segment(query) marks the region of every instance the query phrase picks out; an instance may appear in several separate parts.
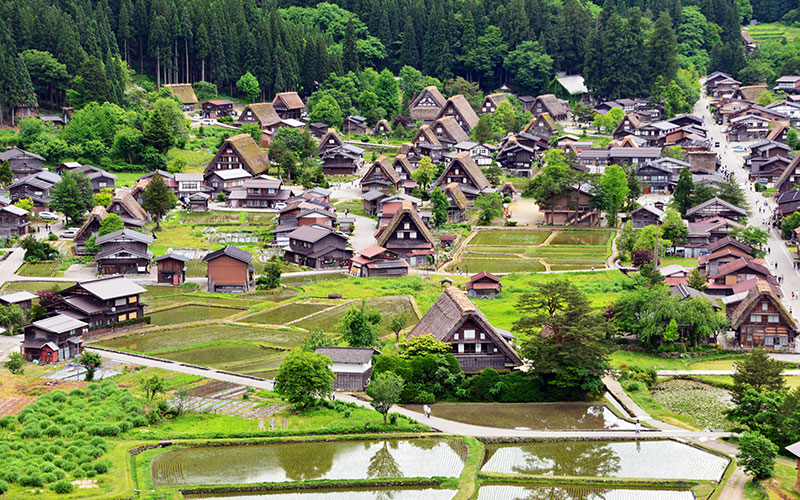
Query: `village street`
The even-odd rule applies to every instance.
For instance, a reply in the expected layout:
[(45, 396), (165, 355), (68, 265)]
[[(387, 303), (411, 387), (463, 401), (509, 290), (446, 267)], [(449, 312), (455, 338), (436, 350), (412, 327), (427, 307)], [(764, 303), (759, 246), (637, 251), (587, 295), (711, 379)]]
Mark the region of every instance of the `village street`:
[[(729, 143), (725, 134), (721, 132), (722, 127), (716, 124), (711, 115), (707, 96), (703, 93), (695, 106), (695, 114), (703, 119), (712, 142), (719, 142), (720, 148), (715, 148), (721, 159), (721, 166), (731, 171), (742, 187), (750, 204), (751, 212), (749, 224), (769, 231), (770, 237), (766, 247), (768, 252), (765, 257), (770, 269), (776, 277), (783, 277), (781, 288), (783, 292), (783, 301), (797, 321), (800, 316), (800, 299), (791, 300), (791, 291), (800, 291), (800, 271), (794, 268), (794, 261), (780, 235), (780, 230), (766, 224), (777, 205), (771, 200), (767, 201), (760, 193), (756, 192), (748, 178), (748, 173), (743, 167), (743, 157), (747, 152), (734, 152), (734, 148), (747, 144)], [(800, 355), (796, 355), (795, 361), (800, 361)], [(760, 213), (759, 207), (765, 207)]]

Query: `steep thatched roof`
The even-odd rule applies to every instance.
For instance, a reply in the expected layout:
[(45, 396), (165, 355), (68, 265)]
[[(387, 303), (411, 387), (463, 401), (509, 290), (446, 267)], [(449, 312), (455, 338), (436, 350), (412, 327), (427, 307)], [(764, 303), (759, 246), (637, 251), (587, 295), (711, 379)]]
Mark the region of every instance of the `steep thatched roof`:
[(272, 103), (261, 102), (263, 103), (257, 103), (246, 105), (242, 111), (240, 118), (236, 121), (241, 124), (247, 115), (248, 110), (252, 112), (263, 127), (274, 125), (282, 120), (275, 110)]
[(452, 106), (461, 117), (470, 130), (476, 126), (479, 120), (477, 115), (463, 94), (459, 94), (449, 98), (446, 104), (442, 108), (436, 118), (438, 118), (445, 116), (444, 112), (448, 105)]
[(467, 151), (463, 151), (455, 155), (448, 166), (437, 181), (436, 185), (442, 186), (445, 177), (450, 169), (456, 164), (460, 165), (468, 174), (479, 191), (491, 186), (488, 180)]
[(399, 173), (394, 169), (390, 160), (381, 154), (369, 168), (362, 178), (363, 179), (367, 179), (376, 169), (380, 169), (395, 187), (401, 180)]
[(238, 153), (253, 175), (258, 175), (268, 172), (270, 165), (266, 155), (260, 148), (249, 134), (240, 134), (227, 139), (220, 149), (222, 150), (228, 145), (232, 146)]
[(460, 209), (466, 209), (468, 205), (468, 201), (462, 190), (459, 187), (458, 183), (451, 182), (445, 186), (444, 191), (450, 200)]
[(408, 200), (403, 200), (401, 204), (401, 208), (397, 210), (388, 225), (381, 229), (378, 236), (377, 245), (385, 247), (387, 242), (403, 219), (406, 214), (412, 219), (418, 230), (431, 245), (434, 245), (434, 240), (432, 235), (429, 230), (420, 217), (414, 204)]
[[(423, 89), (414, 99), (409, 105), (410, 113), (412, 120), (417, 121), (422, 120), (428, 122), (435, 120), (441, 108), (447, 101), (436, 86), (431, 85)], [(434, 106), (420, 106), (419, 103), (425, 96), (430, 96), (436, 105)]]
[(419, 142), (441, 146), (440, 142), (429, 125), (422, 125), (415, 136), (412, 141), (415, 143)]
[(180, 100), (184, 105), (189, 104), (196, 104), (199, 102), (197, 98), (193, 89), (192, 85), (187, 83), (188, 84), (164, 84), (164, 87), (170, 88), (172, 91)]
[(738, 329), (748, 317), (750, 312), (759, 300), (763, 297), (767, 297), (780, 312), (786, 322), (796, 331), (798, 330), (798, 325), (776, 294), (768, 282), (764, 281), (758, 281), (755, 286), (751, 288), (744, 300), (742, 300), (732, 314), (730, 319), (732, 329)]
[(453, 116), (439, 117), (431, 126), (434, 132), (438, 134), (438, 127), (441, 127), (445, 133), (449, 136), (454, 143), (458, 143), (469, 140), (469, 136), (458, 123)]
[(83, 239), (88, 239), (92, 235), (86, 234), (89, 229), (90, 225), (95, 221), (100, 222), (108, 215), (106, 209), (100, 205), (96, 205), (92, 210), (90, 214), (80, 228), (76, 234), (74, 238), (75, 241), (79, 241)]
[(276, 95), (272, 103), (274, 105), (282, 103), (287, 110), (304, 109), (305, 105), (300, 97), (297, 92), (281, 92)]
[(123, 206), (128, 213), (133, 217), (140, 220), (146, 220), (148, 216), (147, 212), (142, 207), (133, 197), (130, 190), (127, 189), (122, 191), (113, 198), (111, 204), (108, 206), (110, 207), (117, 203)]

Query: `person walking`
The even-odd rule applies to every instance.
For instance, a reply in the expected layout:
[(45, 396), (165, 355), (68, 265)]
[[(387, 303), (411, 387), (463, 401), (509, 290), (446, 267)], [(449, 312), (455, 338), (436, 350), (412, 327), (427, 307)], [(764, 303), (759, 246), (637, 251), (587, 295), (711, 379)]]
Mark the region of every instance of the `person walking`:
[(638, 435), (640, 434), (641, 426), (639, 419), (636, 420), (636, 424), (635, 431), (636, 435)]
[(425, 414), (428, 419), (430, 418), (431, 409), (429, 405), (425, 404), (423, 407), (423, 410)]

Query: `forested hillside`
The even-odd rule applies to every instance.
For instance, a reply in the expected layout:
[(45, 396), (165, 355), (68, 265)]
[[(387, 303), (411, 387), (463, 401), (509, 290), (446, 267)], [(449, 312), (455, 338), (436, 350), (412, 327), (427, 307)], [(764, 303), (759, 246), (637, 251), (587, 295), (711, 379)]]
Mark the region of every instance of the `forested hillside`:
[(0, 6), (0, 101), (7, 115), (9, 107), (32, 104), (38, 96), (39, 106), (55, 108), (67, 104), (78, 107), (90, 101), (124, 102), (128, 68), (159, 83), (209, 81), (232, 93), (237, 80), (249, 70), (258, 80), (262, 98), (270, 99), (276, 91), (297, 90), (307, 96), (332, 73), (341, 74), (361, 68), (389, 69), (396, 74), (406, 64), (442, 81), (460, 76), (489, 91), (506, 82), (528, 94), (546, 90), (556, 72), (583, 73), (592, 92), (610, 98), (648, 94), (661, 76), (666, 87), (672, 79), (682, 86), (679, 68), (694, 70), (699, 74), (718, 69), (737, 74), (745, 65), (740, 38), (740, 23), (751, 17), (770, 20), (796, 16), (792, 2), (781, 0), (654, 0), (608, 0), (602, 7), (584, 0), (341, 0), (337, 3), (253, 0), (5, 0)]

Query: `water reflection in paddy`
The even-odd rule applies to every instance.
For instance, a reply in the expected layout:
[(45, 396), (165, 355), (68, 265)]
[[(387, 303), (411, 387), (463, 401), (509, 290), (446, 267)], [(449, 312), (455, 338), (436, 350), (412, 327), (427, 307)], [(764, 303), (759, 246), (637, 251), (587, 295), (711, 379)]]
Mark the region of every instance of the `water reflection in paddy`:
[(349, 491), (313, 491), (250, 494), (232, 494), (223, 496), (215, 495), (210, 496), (200, 495), (191, 495), (185, 497), (188, 499), (219, 500), (421, 500), (451, 500), (455, 494), (457, 490), (437, 489), (430, 488), (424, 489), (390, 489), (378, 488), (376, 489)]
[(525, 486), (492, 485), (480, 487), (477, 500), (694, 500), (694, 494), (690, 491), (657, 490), (639, 489), (607, 489), (590, 486)]
[(417, 439), (413, 440), (384, 440), (284, 443), (186, 448), (158, 455), (150, 464), (154, 485), (233, 484), (297, 481), (320, 479), (353, 479), (407, 477), (458, 477), (463, 467), (467, 449), (461, 439)]

